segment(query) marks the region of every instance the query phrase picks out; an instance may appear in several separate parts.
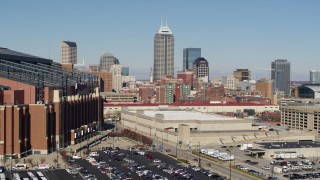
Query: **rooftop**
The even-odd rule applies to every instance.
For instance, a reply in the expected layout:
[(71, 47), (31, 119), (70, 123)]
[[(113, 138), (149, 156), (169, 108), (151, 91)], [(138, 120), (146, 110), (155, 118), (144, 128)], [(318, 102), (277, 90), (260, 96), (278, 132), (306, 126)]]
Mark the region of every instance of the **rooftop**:
[(53, 61), (49, 59), (42, 58), (35, 56), (19, 52), (15, 51), (5, 48), (0, 47), (0, 59), (2, 59), (10, 61), (18, 62), (22, 61), (26, 62), (35, 63), (52, 64)]
[(320, 142), (318, 141), (313, 141), (309, 140), (311, 141), (304, 141), (286, 142), (273, 142), (257, 143), (257, 144), (261, 145), (266, 149), (282, 149), (299, 148), (320, 148)]
[(155, 117), (156, 114), (163, 114), (164, 116), (164, 120), (195, 120), (206, 121), (229, 120), (243, 120), (241, 119), (231, 117), (214, 114), (207, 114), (198, 112), (180, 111), (157, 111), (145, 110), (144, 113), (144, 115), (151, 117)]

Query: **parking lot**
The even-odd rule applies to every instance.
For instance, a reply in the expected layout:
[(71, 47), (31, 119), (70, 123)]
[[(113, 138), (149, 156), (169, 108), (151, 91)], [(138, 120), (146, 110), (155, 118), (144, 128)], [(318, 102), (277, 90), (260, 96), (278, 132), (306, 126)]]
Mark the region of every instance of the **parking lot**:
[[(16, 178), (17, 179), (31, 179), (32, 177), (33, 176), (39, 179), (45, 180), (46, 179), (52, 180), (56, 179), (63, 180), (75, 179), (79, 180), (82, 179), (81, 177), (77, 176), (73, 176), (69, 174), (63, 169), (58, 169), (60, 170), (33, 170), (29, 171), (23, 170), (18, 171), (16, 170), (12, 172), (12, 176)], [(6, 179), (12, 179), (10, 178), (11, 176), (10, 171), (5, 171), (3, 174), (5, 175)]]
[(139, 151), (119, 149), (120, 150), (113, 150), (110, 146), (108, 150), (100, 150), (93, 153), (85, 159), (78, 159), (71, 162), (71, 168), (66, 170), (71, 174), (79, 174), (79, 176), (85, 179), (156, 179), (166, 179), (170, 180), (179, 179), (201, 180), (210, 179), (227, 179), (215, 173), (205, 169), (180, 163), (173, 158), (155, 151)]
[[(264, 158), (251, 157), (249, 153), (245, 151), (241, 150), (237, 147), (233, 146), (229, 147), (230, 146), (222, 146), (218, 147), (214, 147), (220, 152), (224, 152), (228, 149), (231, 149), (232, 154), (233, 154), (235, 159), (232, 163), (233, 166), (238, 169), (247, 173), (267, 179), (273, 179), (269, 177), (274, 177), (274, 179), (320, 179), (320, 166), (317, 158), (310, 158), (312, 159), (304, 158), (299, 158), (289, 159), (277, 158), (270, 160), (262, 159)], [(213, 157), (212, 157), (214, 159), (218, 159)]]

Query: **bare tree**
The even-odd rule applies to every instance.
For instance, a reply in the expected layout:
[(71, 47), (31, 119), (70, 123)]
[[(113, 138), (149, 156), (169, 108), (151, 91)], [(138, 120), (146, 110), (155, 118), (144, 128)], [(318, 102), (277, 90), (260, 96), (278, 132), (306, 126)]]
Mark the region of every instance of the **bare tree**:
[(31, 158), (29, 158), (25, 160), (27, 161), (25, 162), (30, 163), (28, 164), (32, 167), (34, 167), (33, 159)]
[(15, 164), (18, 164), (20, 160), (21, 159), (15, 159)]
[(43, 164), (46, 160), (45, 156), (44, 158), (43, 156), (40, 160), (40, 163)]

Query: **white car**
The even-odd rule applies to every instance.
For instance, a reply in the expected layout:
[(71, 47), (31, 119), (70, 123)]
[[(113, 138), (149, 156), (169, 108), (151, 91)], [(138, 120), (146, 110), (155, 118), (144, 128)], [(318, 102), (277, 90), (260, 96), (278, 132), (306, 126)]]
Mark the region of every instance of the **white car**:
[(76, 159), (81, 159), (81, 157), (77, 155), (75, 155), (71, 158)]
[(157, 159), (154, 159), (153, 162), (156, 163), (161, 163), (161, 160)]
[(270, 170), (271, 168), (268, 166), (263, 166), (262, 169), (266, 170)]

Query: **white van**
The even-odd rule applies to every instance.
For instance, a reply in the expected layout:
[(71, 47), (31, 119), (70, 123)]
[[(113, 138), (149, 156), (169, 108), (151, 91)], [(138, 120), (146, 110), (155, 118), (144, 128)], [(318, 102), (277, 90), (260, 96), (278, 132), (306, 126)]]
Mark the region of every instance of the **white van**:
[(21, 169), (21, 170), (29, 168), (27, 166), (27, 164), (26, 164), (19, 163), (15, 165), (16, 170), (17, 169)]

